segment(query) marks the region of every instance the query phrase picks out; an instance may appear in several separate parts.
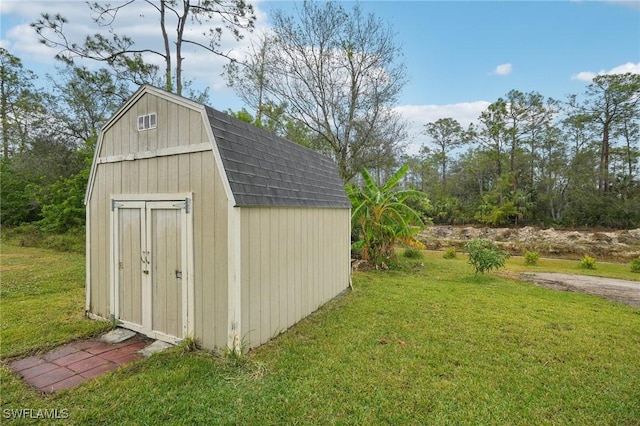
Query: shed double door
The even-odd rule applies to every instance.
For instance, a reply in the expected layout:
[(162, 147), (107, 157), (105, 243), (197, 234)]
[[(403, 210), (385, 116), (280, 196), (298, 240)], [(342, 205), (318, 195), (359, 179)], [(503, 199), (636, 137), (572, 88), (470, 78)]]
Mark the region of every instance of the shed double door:
[(114, 202), (113, 216), (114, 258), (114, 270), (113, 315), (124, 326), (157, 339), (172, 342), (176, 342), (185, 337), (188, 331), (188, 297), (187, 280), (189, 263), (187, 257), (187, 202), (183, 201), (130, 201)]

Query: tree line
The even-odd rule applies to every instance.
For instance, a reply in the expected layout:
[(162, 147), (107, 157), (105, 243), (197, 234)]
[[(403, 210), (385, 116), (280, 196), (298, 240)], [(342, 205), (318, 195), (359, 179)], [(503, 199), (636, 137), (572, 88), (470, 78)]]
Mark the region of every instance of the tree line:
[[(98, 32), (86, 36), (83, 41), (73, 40), (68, 31), (69, 20), (60, 14), (43, 13), (31, 26), (41, 43), (53, 49), (60, 64), (55, 75), (47, 75), (48, 84), (44, 87), (36, 87), (38, 76), (31, 70), (25, 69), (21, 59), (0, 47), (0, 118), (3, 127), (0, 136), (2, 140), (0, 222), (10, 226), (33, 224), (41, 231), (63, 233), (84, 226), (85, 217), (83, 201), (92, 157), (100, 128), (140, 84), (150, 84), (204, 103), (208, 98), (208, 90), (197, 91), (183, 74), (183, 46), (192, 46), (216, 56), (223, 57), (229, 55), (222, 47), (223, 35), (230, 34), (237, 42), (254, 27), (255, 17), (253, 6), (243, 0), (132, 0), (115, 5), (87, 1), (88, 15)], [(125, 13), (131, 13), (144, 23), (145, 13), (155, 22), (161, 45), (148, 45), (116, 30), (115, 26)], [(88, 60), (100, 65), (98, 70), (82, 65), (81, 60)], [(165, 66), (157, 65), (157, 58)]]
[(600, 75), (594, 78), (581, 96), (572, 95), (564, 102), (544, 97), (537, 92), (525, 93), (513, 90), (491, 104), (479, 117), (476, 124), (464, 130), (455, 119), (445, 118), (424, 125), (431, 142), (417, 155), (402, 156), (400, 161), (411, 164), (411, 173), (408, 184), (431, 195), (433, 209), (430, 213), (434, 221), (448, 224), (479, 223), (494, 226), (530, 224), (544, 226), (633, 228), (640, 226), (640, 75), (628, 73), (617, 75)]
[[(257, 36), (244, 58), (234, 57), (221, 49), (221, 35), (227, 31), (238, 41), (254, 26), (253, 8), (242, 0), (151, 0), (141, 2), (153, 7), (163, 48), (136, 45), (136, 40), (114, 30), (89, 36), (82, 42), (70, 41), (65, 32), (66, 18), (44, 14), (32, 26), (42, 42), (56, 50), (60, 65), (44, 89), (36, 86), (36, 75), (6, 49), (0, 49), (0, 117), (2, 121), (1, 220), (4, 225), (34, 224), (46, 231), (63, 232), (84, 225), (83, 198), (91, 159), (99, 129), (140, 84), (151, 84), (206, 104), (209, 93), (195, 90), (185, 75), (181, 46), (189, 44), (230, 59), (223, 75), (248, 108), (228, 113), (333, 157), (345, 184), (362, 184), (363, 171), (380, 186), (403, 165), (408, 165), (400, 186), (428, 194), (431, 203), (417, 202), (411, 206), (436, 222), (453, 224), (597, 226), (610, 227), (640, 227), (640, 75), (634, 74), (597, 76), (584, 92), (562, 101), (549, 99), (536, 92), (523, 93), (514, 89), (491, 104), (471, 127), (465, 129), (455, 119), (444, 117), (423, 127), (430, 142), (415, 155), (403, 153), (408, 131), (406, 121), (393, 109), (408, 78), (400, 46), (395, 42), (392, 27), (376, 16), (364, 12), (357, 4), (348, 10), (341, 3), (304, 1), (288, 11), (276, 11), (271, 30)], [(110, 28), (120, 9), (130, 7), (131, 1), (115, 8), (89, 4), (94, 23)], [(103, 68), (90, 69), (78, 63), (79, 58), (95, 61)], [(148, 63), (145, 54), (161, 58), (165, 67)], [(193, 38), (199, 30), (203, 37)]]

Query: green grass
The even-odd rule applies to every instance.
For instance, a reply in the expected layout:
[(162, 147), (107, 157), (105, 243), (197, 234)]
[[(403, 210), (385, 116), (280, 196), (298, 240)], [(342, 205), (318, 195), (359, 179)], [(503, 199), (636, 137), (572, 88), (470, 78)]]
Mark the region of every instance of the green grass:
[(521, 256), (513, 256), (505, 262), (507, 271), (516, 272), (554, 272), (572, 274), (576, 274), (623, 279), (633, 281), (640, 281), (640, 275), (632, 272), (629, 263), (612, 262), (608, 262), (597, 260), (596, 269), (589, 269), (581, 268), (579, 260), (554, 259), (540, 257), (536, 266), (525, 265), (525, 259)]
[[(64, 424), (457, 424), (523, 424), (637, 425), (640, 417), (640, 309), (577, 293), (552, 291), (493, 273), (475, 277), (464, 256), (446, 261), (438, 253), (427, 252), (422, 260), (402, 260), (400, 271), (355, 273), (354, 290), (335, 300), (270, 343), (251, 352), (241, 366), (203, 351), (188, 351), (179, 347), (133, 364), (70, 390), (43, 397), (27, 388), (10, 372), (2, 366), (2, 408), (67, 409), (69, 417)], [(95, 331), (96, 323), (82, 319), (82, 258), (43, 251), (10, 249), (2, 253), (3, 283), (27, 268), (32, 276), (49, 273), (51, 268), (32, 269), (42, 259), (55, 258), (55, 271), (68, 270), (68, 283), (48, 284), (51, 280), (32, 278), (43, 290), (12, 284), (9, 298), (2, 297), (2, 356), (23, 354), (50, 345), (36, 323), (20, 326), (20, 335), (6, 341), (5, 314), (19, 300), (29, 299), (18, 322), (43, 308), (54, 309), (74, 298), (79, 313), (69, 321), (78, 325), (60, 333), (59, 342)], [(509, 259), (507, 271), (554, 270), (550, 260), (542, 259), (537, 267), (525, 267), (521, 259)], [(5, 270), (5, 254), (12, 254), (13, 269)], [(52, 329), (63, 322), (43, 315)], [(28, 266), (20, 266), (19, 256), (29, 260)], [(598, 273), (608, 273), (600, 263)]]
[(3, 359), (48, 349), (79, 337), (93, 335), (105, 329), (106, 324), (84, 319), (84, 306), (85, 256), (78, 254), (64, 253), (47, 250), (2, 245), (0, 272), (2, 280), (0, 288), (1, 326), (2, 344), (0, 348), (0, 355)]

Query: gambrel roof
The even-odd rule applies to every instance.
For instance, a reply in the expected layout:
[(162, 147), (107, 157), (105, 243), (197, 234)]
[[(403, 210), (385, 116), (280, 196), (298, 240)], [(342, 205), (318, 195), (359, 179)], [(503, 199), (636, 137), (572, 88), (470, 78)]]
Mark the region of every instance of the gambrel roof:
[(207, 106), (206, 110), (215, 140), (237, 205), (242, 206), (330, 207), (350, 208), (351, 206), (335, 164), (331, 159), (310, 149), (286, 140), (271, 133)]
[[(204, 121), (210, 125), (211, 148), (223, 170), (229, 185), (227, 189), (235, 202), (235, 206), (342, 208), (352, 208), (334, 161), (328, 157), (231, 116), (199, 103), (145, 84), (125, 103), (103, 127), (102, 134), (118, 120), (146, 94), (151, 94), (200, 112)], [(104, 159), (98, 158), (103, 141), (101, 136), (98, 142), (85, 199), (86, 204), (92, 190), (96, 165)], [(159, 155), (166, 156), (181, 152), (166, 149), (161, 152), (132, 153), (122, 157), (129, 161)], [(209, 150), (206, 143), (192, 148), (196, 150)], [(185, 152), (192, 152), (189, 146)]]

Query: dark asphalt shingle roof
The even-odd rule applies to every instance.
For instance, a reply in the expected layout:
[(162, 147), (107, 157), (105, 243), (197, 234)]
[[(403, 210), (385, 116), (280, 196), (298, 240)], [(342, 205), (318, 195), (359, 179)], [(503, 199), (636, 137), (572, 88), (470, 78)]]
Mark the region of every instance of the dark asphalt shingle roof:
[(206, 106), (207, 113), (212, 130), (237, 206), (323, 207), (350, 208), (351, 206), (335, 164), (331, 159), (310, 149), (291, 142), (222, 112)]

